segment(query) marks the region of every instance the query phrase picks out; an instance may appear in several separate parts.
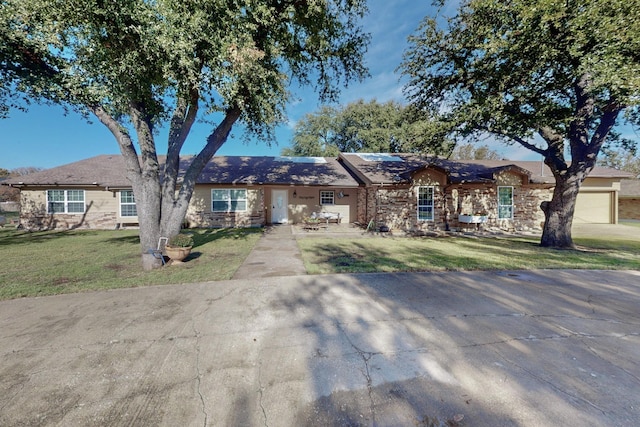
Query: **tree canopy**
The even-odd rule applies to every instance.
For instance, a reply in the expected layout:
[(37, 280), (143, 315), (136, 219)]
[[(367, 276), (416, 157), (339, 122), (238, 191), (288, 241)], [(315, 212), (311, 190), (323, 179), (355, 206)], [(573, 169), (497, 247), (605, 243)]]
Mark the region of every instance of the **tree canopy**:
[(510, 0), (463, 0), (454, 17), (427, 17), (410, 40), (401, 69), (408, 80), (405, 93), (416, 109), (437, 114), (455, 136), (462, 137), (490, 133), (508, 144), (519, 144), (543, 156), (557, 180), (553, 199), (542, 206), (546, 219), (541, 243), (546, 246), (572, 247), (571, 226), (576, 197), (582, 182), (594, 166), (603, 145), (618, 135), (612, 131), (621, 118), (637, 123), (640, 86), (640, 2), (636, 0)]
[[(95, 117), (112, 132), (125, 159), (137, 203), (142, 249), (154, 246), (159, 235), (170, 236), (178, 232), (199, 172), (225, 141), (236, 121), (242, 122), (246, 131), (267, 141), (273, 138), (274, 126), (283, 120), (292, 82), (314, 86), (322, 100), (334, 100), (342, 85), (366, 75), (363, 58), (369, 38), (359, 26), (359, 20), (367, 10), (364, 0), (232, 0), (125, 0), (114, 2), (98, 0), (3, 0), (0, 4), (0, 94), (5, 107), (12, 104), (7, 95), (15, 91), (29, 98), (58, 103)], [(178, 181), (180, 151), (196, 119), (211, 125), (211, 133)], [(156, 144), (157, 130), (163, 125), (170, 129), (165, 163), (160, 165)]]
[(421, 115), (417, 115), (413, 109), (392, 101), (380, 103), (375, 100), (368, 101), (360, 100), (341, 107), (322, 106), (317, 113), (308, 114), (296, 124), (291, 148), (287, 148), (282, 151), (282, 155), (299, 156), (336, 156), (341, 152), (420, 152), (426, 148), (433, 152), (449, 154), (452, 148), (448, 139), (444, 138), (438, 124)]
[(492, 149), (487, 144), (479, 146), (468, 142), (468, 143), (457, 144), (450, 157), (453, 160), (501, 160), (502, 156), (497, 151)]

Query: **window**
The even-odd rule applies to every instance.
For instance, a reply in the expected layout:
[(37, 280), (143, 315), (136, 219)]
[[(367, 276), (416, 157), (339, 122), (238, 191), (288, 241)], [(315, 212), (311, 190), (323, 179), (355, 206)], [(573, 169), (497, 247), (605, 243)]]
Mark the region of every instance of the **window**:
[(47, 205), (48, 213), (58, 214), (59, 213), (84, 213), (85, 209), (85, 197), (84, 190), (47, 190)]
[(320, 191), (320, 204), (323, 205), (334, 205), (334, 191)]
[(247, 210), (247, 189), (212, 189), (212, 212), (243, 212)]
[(418, 217), (419, 221), (434, 221), (434, 187), (430, 186), (419, 186), (418, 189), (417, 201)]
[(513, 203), (513, 187), (498, 187), (498, 219), (513, 219), (514, 208)]
[(137, 216), (137, 210), (135, 202), (134, 194), (132, 190), (121, 190), (120, 193), (120, 217), (133, 217)]

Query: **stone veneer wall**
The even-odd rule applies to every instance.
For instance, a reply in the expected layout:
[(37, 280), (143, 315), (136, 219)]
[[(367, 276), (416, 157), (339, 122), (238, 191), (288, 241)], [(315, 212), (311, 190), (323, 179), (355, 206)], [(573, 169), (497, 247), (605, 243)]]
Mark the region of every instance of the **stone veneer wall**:
[(374, 188), (359, 188), (357, 194), (357, 209), (356, 222), (363, 225), (367, 225), (372, 220), (378, 221), (376, 217), (376, 194), (377, 190)]
[(551, 193), (549, 189), (533, 186), (525, 186), (514, 187), (514, 220), (497, 220), (497, 185), (469, 185), (462, 187), (447, 188), (444, 193), (441, 187), (435, 185), (434, 204), (434, 221), (417, 221), (417, 200), (415, 187), (407, 188), (382, 188), (370, 192), (370, 196), (376, 193), (377, 197), (370, 206), (375, 206), (376, 218), (377, 225), (384, 224), (391, 228), (411, 232), (416, 232), (432, 230), (442, 230), (451, 229), (467, 228), (474, 225), (458, 222), (458, 214), (483, 214), (488, 216), (488, 221), (483, 227), (497, 228), (505, 230), (540, 230), (544, 221), (544, 214), (540, 208), (541, 201), (551, 199)]
[(620, 219), (631, 219), (640, 220), (640, 198), (619, 198), (618, 202), (619, 216)]
[(444, 222), (442, 206), (443, 204), (443, 194), (438, 191), (438, 187), (435, 188), (434, 201), (434, 221), (417, 221), (417, 198), (415, 190), (412, 186), (411, 188), (382, 188), (377, 191), (376, 221), (378, 225), (383, 224), (392, 229), (398, 229), (408, 231), (424, 230), (436, 228), (440, 229), (444, 229)]
[(118, 222), (115, 213), (104, 213), (98, 212), (94, 213), (88, 212), (84, 214), (43, 214), (35, 212), (29, 212), (20, 216), (20, 226), (27, 230), (39, 231), (44, 230), (90, 229), (113, 229), (117, 228)]
[(227, 213), (197, 212), (199, 213), (189, 212), (186, 217), (187, 224), (189, 228), (196, 228), (200, 227), (205, 228), (221, 228), (244, 227), (260, 227), (265, 225), (265, 216), (255, 212), (235, 213)]

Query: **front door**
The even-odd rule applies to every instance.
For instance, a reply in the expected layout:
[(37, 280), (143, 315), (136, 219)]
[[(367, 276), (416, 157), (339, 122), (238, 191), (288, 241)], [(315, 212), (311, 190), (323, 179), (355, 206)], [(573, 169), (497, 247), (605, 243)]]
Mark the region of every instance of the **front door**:
[(272, 190), (272, 200), (271, 221), (272, 223), (281, 224), (288, 222), (288, 190)]

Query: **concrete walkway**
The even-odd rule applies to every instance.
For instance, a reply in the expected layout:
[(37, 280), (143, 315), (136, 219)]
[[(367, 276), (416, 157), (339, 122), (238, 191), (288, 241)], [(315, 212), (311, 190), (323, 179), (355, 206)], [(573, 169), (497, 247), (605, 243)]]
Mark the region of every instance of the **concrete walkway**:
[(94, 292), (0, 302), (0, 426), (436, 426), (636, 426), (640, 424), (640, 271), (534, 271), (340, 275), (275, 277)]
[(307, 238), (328, 238), (337, 237), (360, 238), (373, 237), (372, 233), (366, 233), (361, 229), (351, 224), (332, 224), (325, 228), (313, 231), (306, 230), (300, 225), (295, 225), (281, 224), (266, 227), (263, 235), (247, 258), (234, 274), (233, 279), (250, 279), (302, 275), (307, 274), (297, 242), (298, 239)]
[(293, 234), (293, 229), (291, 225), (275, 225), (266, 227), (263, 235), (254, 247), (249, 255), (234, 274), (233, 279), (250, 279), (270, 277), (303, 275), (307, 273), (303, 263), (301, 254), (295, 238)]

